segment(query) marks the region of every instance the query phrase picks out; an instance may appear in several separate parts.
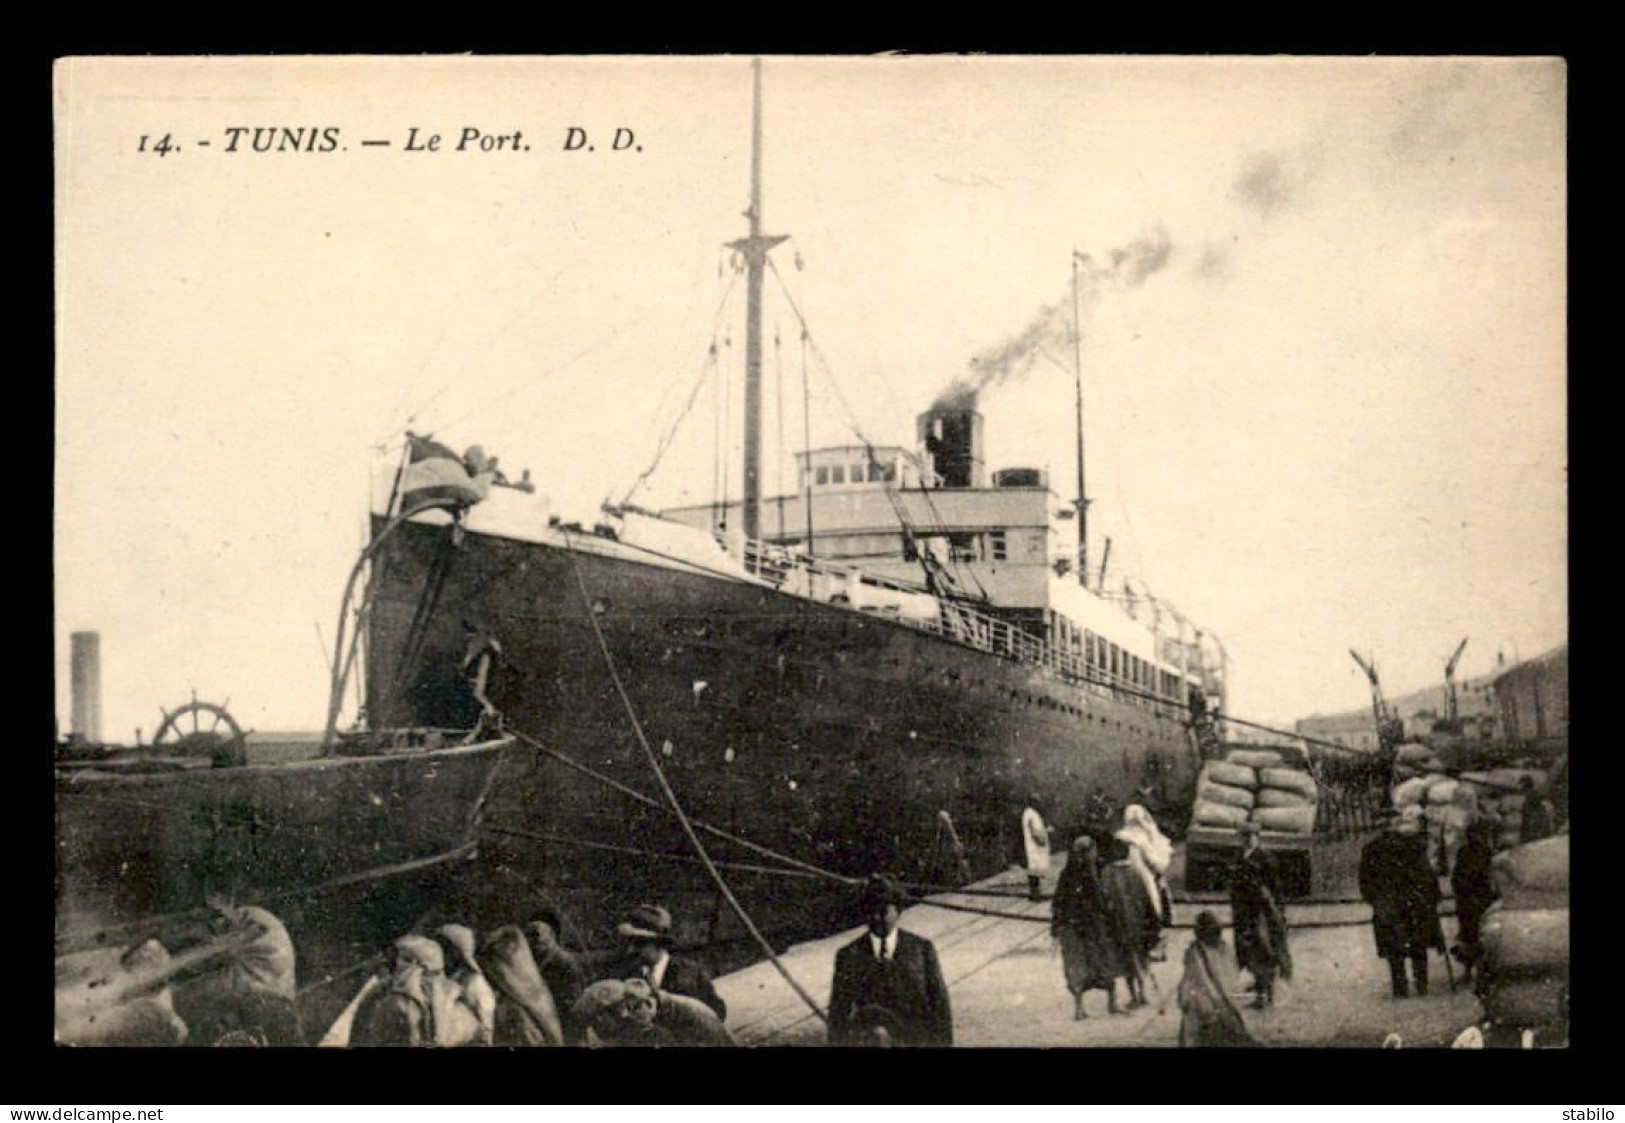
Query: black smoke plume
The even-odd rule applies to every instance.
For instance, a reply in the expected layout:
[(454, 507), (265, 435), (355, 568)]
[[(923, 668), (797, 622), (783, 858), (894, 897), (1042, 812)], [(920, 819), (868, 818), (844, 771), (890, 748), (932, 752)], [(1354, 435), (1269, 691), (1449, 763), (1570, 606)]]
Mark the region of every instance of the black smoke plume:
[[(980, 394), (987, 389), (1016, 382), (1026, 376), (1039, 356), (1047, 353), (1056, 364), (1069, 367), (1074, 328), (1073, 298), (1070, 290), (1060, 299), (1043, 307), (1020, 331), (1001, 343), (971, 358), (968, 370), (937, 395), (931, 409), (974, 409)], [(1107, 253), (1104, 262), (1079, 254), (1079, 304), (1086, 310), (1108, 292), (1135, 288), (1166, 267), (1173, 256), (1173, 245), (1167, 230), (1160, 224), (1147, 233)]]

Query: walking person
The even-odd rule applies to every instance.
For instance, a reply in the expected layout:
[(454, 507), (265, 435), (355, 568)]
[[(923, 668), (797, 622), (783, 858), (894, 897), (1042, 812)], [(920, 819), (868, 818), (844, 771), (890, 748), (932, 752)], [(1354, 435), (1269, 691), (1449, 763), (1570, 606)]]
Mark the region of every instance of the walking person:
[(1029, 900), (1036, 902), (1042, 900), (1041, 888), (1044, 875), (1048, 872), (1051, 857), (1049, 836), (1043, 818), (1034, 807), (1028, 806), (1022, 813), (1021, 818)]
[(1086, 835), (1074, 840), (1067, 862), (1057, 882), (1052, 904), (1052, 935), (1059, 941), (1067, 988), (1074, 998), (1074, 1020), (1086, 1019), (1084, 996), (1088, 990), (1101, 989), (1107, 991), (1109, 1013), (1120, 1013), (1115, 994), (1115, 979), (1130, 972), (1129, 960), (1113, 931), (1101, 881), (1095, 841)]
[(1105, 907), (1110, 938), (1118, 949), (1124, 969), (1122, 974), (1129, 994), (1126, 1010), (1132, 1010), (1146, 1005), (1145, 980), (1149, 972), (1149, 957), (1159, 932), (1159, 922), (1155, 907), (1145, 891), (1144, 883), (1132, 863), (1133, 848), (1123, 840), (1120, 829), (1108, 837), (1099, 866), (1102, 899)]
[(1405, 964), (1409, 961), (1417, 995), (1427, 995), (1427, 954), (1430, 947), (1444, 952), (1444, 939), (1437, 908), (1441, 895), (1437, 878), (1428, 862), (1420, 815), (1388, 812), (1383, 833), (1365, 845), (1361, 855), (1358, 880), (1361, 896), (1371, 904), (1373, 928), (1378, 955), (1388, 961), (1394, 998), (1410, 996)]
[(1276, 977), (1290, 980), (1292, 968), (1287, 925), (1280, 893), (1279, 880), (1273, 861), (1260, 845), (1260, 827), (1248, 821), (1240, 829), (1243, 848), (1231, 871), (1230, 889), (1238, 966), (1251, 974), (1255, 996), (1250, 1008), (1261, 1009), (1273, 1004)]
[(1471, 980), (1481, 960), (1480, 929), (1483, 916), (1497, 896), (1492, 877), (1492, 866), (1497, 829), (1495, 820), (1480, 816), (1468, 824), (1463, 844), (1457, 854), (1451, 878), (1457, 921), (1457, 943), (1451, 954), (1465, 967), (1465, 981)]
[(1145, 889), (1151, 908), (1146, 935), (1148, 955), (1152, 961), (1161, 961), (1165, 957), (1157, 951), (1162, 942), (1162, 930), (1171, 924), (1171, 900), (1166, 881), (1166, 874), (1172, 860), (1172, 845), (1162, 833), (1146, 806), (1131, 803), (1125, 810), (1123, 827), (1117, 833), (1118, 840), (1129, 847), (1129, 862)]
[(1196, 916), (1193, 939), (1184, 954), (1184, 971), (1177, 990), (1181, 1016), (1179, 1043), (1181, 1047), (1232, 1047), (1257, 1045), (1233, 999), (1239, 985), (1230, 963), (1230, 949), (1225, 945), (1220, 924), (1213, 912), (1204, 910)]

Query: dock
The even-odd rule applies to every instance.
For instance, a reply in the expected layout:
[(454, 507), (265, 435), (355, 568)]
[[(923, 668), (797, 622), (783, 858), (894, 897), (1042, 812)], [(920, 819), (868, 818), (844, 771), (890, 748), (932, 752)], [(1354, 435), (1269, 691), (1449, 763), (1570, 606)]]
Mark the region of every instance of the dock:
[[(903, 911), (901, 927), (934, 942), (951, 995), (956, 1047), (1009, 1048), (1106, 1047), (1177, 1047), (1180, 1013), (1175, 995), (1196, 914), (1210, 908), (1225, 925), (1225, 942), (1233, 947), (1229, 910), (1222, 897), (1181, 900), (1177, 891), (1164, 962), (1152, 964), (1147, 1007), (1111, 1017), (1103, 992), (1086, 995), (1087, 1019), (1075, 1022), (1058, 949), (1049, 932), (1050, 903), (1027, 901), (1025, 873), (1013, 868), (969, 888), (1009, 892), (1009, 899), (950, 892), (926, 898)], [(1287, 906), (1295, 971), (1291, 982), (1278, 982), (1274, 1008), (1243, 1012), (1254, 1035), (1269, 1046), (1379, 1047), (1394, 1033), (1406, 1047), (1444, 1047), (1481, 1016), (1479, 1002), (1459, 980), (1453, 993), (1441, 955), (1430, 956), (1430, 993), (1427, 997), (1391, 998), (1386, 965), (1376, 954), (1367, 905), (1343, 898)], [(824, 1027), (768, 961), (719, 978), (715, 985), (729, 1007), (729, 1027), (746, 1046), (805, 1047), (825, 1044)], [(797, 945), (779, 958), (786, 968), (821, 1004), (829, 998), (836, 951), (864, 933), (858, 929)], [(1059, 860), (1044, 880), (1046, 894), (1059, 872)], [(1447, 942), (1454, 937), (1454, 918), (1444, 917)]]

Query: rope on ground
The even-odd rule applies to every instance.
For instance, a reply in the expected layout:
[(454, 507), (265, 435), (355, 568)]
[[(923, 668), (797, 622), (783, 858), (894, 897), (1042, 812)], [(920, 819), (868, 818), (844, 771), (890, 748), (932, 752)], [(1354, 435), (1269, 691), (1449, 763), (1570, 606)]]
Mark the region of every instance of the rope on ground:
[(788, 984), (818, 1017), (827, 1024), (829, 1016), (790, 973), (738, 900), (710, 858), (693, 825), (682, 808), (659, 763), (658, 757), (648, 740), (621, 679), (593, 609), (593, 604), (576, 561), (573, 546), (566, 531), (566, 542), (571, 548), (569, 555), (583, 604), (611, 678), (650, 766), (672, 811), (681, 825), (688, 839), (719, 891)]

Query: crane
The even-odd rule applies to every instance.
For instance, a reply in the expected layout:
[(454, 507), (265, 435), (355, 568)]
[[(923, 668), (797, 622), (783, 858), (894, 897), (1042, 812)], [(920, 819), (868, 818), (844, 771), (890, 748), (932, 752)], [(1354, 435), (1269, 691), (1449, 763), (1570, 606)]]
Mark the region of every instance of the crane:
[(1459, 714), (1458, 697), (1455, 679), (1455, 669), (1470, 637), (1464, 637), (1446, 663), (1444, 671), (1446, 688), (1445, 695), (1445, 726), (1453, 732), (1459, 729)]
[(1370, 681), (1373, 701), (1373, 712), (1377, 735), (1379, 754), (1386, 756), (1394, 754), (1404, 737), (1402, 718), (1397, 715), (1384, 697), (1373, 657), (1363, 657), (1351, 647), (1350, 653)]

